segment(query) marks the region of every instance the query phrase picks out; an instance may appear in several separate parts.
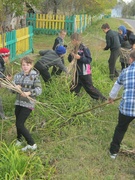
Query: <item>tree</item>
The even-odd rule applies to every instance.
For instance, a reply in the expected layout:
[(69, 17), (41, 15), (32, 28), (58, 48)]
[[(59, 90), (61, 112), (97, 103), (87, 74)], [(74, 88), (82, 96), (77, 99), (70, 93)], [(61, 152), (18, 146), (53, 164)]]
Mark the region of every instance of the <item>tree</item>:
[(47, 11), (53, 9), (53, 13), (56, 14), (58, 9), (63, 13), (61, 14), (70, 14), (70, 15), (74, 14), (87, 13), (92, 15), (93, 14), (102, 13), (105, 9), (109, 9), (113, 7), (117, 4), (117, 0), (85, 0), (82, 1), (78, 0), (46, 0), (43, 4), (45, 5), (43, 6), (42, 7), (42, 12), (44, 13), (49, 12)]
[[(6, 28), (7, 24), (9, 24), (9, 23), (13, 16), (14, 13), (15, 16), (19, 16), (24, 14), (25, 12), (25, 0), (24, 1), (20, 0), (0, 0), (0, 32), (3, 36), (3, 34)], [(38, 5), (41, 0), (27, 0), (27, 4), (28, 3), (34, 6), (38, 6)], [(3, 47), (4, 45), (4, 40), (3, 42)]]

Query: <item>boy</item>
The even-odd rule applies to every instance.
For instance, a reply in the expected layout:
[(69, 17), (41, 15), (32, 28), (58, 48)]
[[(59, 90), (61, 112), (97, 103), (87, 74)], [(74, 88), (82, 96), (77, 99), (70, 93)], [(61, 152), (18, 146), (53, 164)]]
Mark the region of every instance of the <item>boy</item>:
[(115, 159), (120, 148), (120, 145), (122, 141), (130, 123), (135, 117), (135, 50), (132, 50), (130, 54), (130, 56), (129, 60), (130, 66), (124, 69), (123, 70), (119, 76), (112, 89), (110, 93), (109, 94), (109, 98), (108, 100), (111, 104), (115, 98), (116, 98), (118, 93), (122, 86), (124, 87), (121, 103), (120, 101), (119, 112), (118, 123), (115, 129), (115, 130), (112, 141), (110, 145), (110, 157), (113, 159)]
[(47, 82), (51, 80), (51, 76), (49, 72), (49, 68), (52, 66), (58, 66), (61, 70), (66, 72), (67, 74), (67, 69), (64, 65), (61, 60), (65, 53), (66, 53), (66, 49), (65, 47), (60, 45), (61, 46), (57, 46), (55, 51), (53, 50), (45, 50), (39, 51), (40, 56), (41, 54), (41, 59), (37, 61), (35, 65), (34, 66), (40, 73), (45, 83), (46, 82)]
[[(66, 30), (62, 29), (59, 34), (59, 36), (55, 39), (54, 44), (52, 49), (55, 51), (57, 46), (62, 45), (65, 47), (67, 47), (67, 45), (64, 45), (64, 39), (67, 33)], [(51, 73), (51, 75), (56, 75), (54, 74), (59, 75), (63, 72), (62, 71), (61, 69), (57, 69), (56, 65), (55, 67), (54, 65)], [(64, 64), (64, 58), (61, 58), (62, 63)]]
[(114, 79), (114, 77), (118, 77), (119, 74), (118, 73), (115, 67), (116, 61), (118, 58), (120, 54), (120, 48), (121, 46), (119, 37), (118, 32), (111, 30), (109, 25), (108, 24), (109, 23), (103, 24), (101, 28), (104, 32), (105, 34), (106, 32), (106, 47), (103, 49), (106, 50), (110, 49), (110, 56), (108, 61), (109, 65), (109, 71), (110, 75), (109, 76), (112, 81)]

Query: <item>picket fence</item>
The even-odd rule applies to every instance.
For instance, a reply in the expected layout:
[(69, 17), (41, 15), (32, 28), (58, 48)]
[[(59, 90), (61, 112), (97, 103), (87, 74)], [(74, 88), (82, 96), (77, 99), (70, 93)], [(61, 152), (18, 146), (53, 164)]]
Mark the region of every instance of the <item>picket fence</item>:
[(91, 16), (86, 14), (82, 15), (76, 15), (68, 16), (62, 15), (44, 14), (27, 14), (26, 21), (27, 26), (30, 25), (34, 26), (33, 27), (34, 34), (46, 34), (51, 35), (58, 34), (58, 33), (61, 29), (65, 29), (66, 30), (68, 35), (72, 34), (72, 33), (76, 32), (80, 33), (85, 31), (86, 27), (90, 25), (91, 23)]
[(23, 28), (16, 30), (10, 31), (5, 33), (3, 36), (0, 33), (0, 48), (3, 47), (3, 40), (4, 42), (4, 47), (6, 47), (10, 49), (10, 60), (11, 62), (15, 60), (16, 59), (20, 58), (27, 54), (31, 53), (33, 50), (33, 28), (32, 26), (28, 26), (30, 27)]

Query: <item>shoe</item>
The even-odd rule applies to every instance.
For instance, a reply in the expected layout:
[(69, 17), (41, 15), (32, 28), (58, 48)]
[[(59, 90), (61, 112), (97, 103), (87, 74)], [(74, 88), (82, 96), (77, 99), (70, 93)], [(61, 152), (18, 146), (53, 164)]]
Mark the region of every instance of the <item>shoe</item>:
[(15, 146), (21, 146), (22, 144), (22, 142), (18, 140), (17, 139)]
[(25, 151), (29, 149), (30, 150), (36, 150), (37, 149), (37, 145), (35, 144), (33, 145), (28, 145), (21, 149), (23, 150), (21, 151)]
[(118, 154), (111, 154), (110, 152), (110, 156), (112, 159), (116, 159), (117, 155)]

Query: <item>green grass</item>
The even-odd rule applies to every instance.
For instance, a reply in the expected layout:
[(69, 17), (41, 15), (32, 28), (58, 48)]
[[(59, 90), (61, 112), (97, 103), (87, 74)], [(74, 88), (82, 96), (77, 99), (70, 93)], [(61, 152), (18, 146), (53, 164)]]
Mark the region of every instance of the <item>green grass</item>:
[[(14, 147), (13, 143), (16, 138), (16, 134), (14, 112), (14, 105), (15, 95), (10, 94), (8, 90), (2, 89), (0, 93), (2, 95), (5, 112), (7, 116), (13, 116), (9, 120), (1, 121), (0, 125), (1, 131), (1, 141), (0, 145), (1, 153), (1, 159), (10, 159), (10, 163), (3, 161), (4, 166), (0, 165), (1, 179), (8, 179), (36, 180), (43, 179), (47, 180), (51, 179), (60, 180), (127, 180), (131, 180), (135, 178), (134, 168), (135, 170), (134, 156), (128, 156), (121, 154), (119, 154), (118, 158), (114, 161), (110, 159), (108, 150), (117, 121), (119, 101), (118, 101), (113, 104), (98, 108), (87, 113), (73, 117), (72, 114), (92, 108), (101, 104), (90, 98), (88, 94), (82, 89), (79, 97), (74, 97), (74, 95), (69, 92), (70, 79), (63, 74), (59, 77), (52, 77), (52, 83), (48, 86), (45, 85), (42, 80), (43, 94), (37, 98), (45, 105), (37, 105), (35, 109), (27, 121), (27, 126), (30, 130), (32, 135), (38, 146), (37, 152), (30, 152), (22, 153), (21, 150)], [(125, 23), (118, 19), (104, 19), (95, 23), (91, 26), (82, 34), (84, 43), (90, 48), (93, 60), (91, 64), (93, 80), (94, 85), (107, 97), (114, 83), (108, 77), (108, 63), (109, 51), (104, 51), (102, 50), (105, 45), (105, 35), (101, 29), (101, 24), (108, 22), (113, 30), (117, 30), (118, 26)], [(40, 49), (51, 49), (56, 36), (44, 35), (34, 35), (34, 50), (36, 55)], [(132, 122), (122, 143), (122, 148), (132, 149), (135, 147), (134, 134), (135, 127)], [(19, 71), (20, 67), (13, 64), (11, 69), (13, 73)], [(70, 37), (67, 36), (65, 41), (68, 45), (68, 54), (71, 48), (70, 41)], [(120, 64), (118, 60), (116, 65), (119, 71), (120, 69)], [(40, 57), (31, 55), (35, 58), (35, 62)], [(25, 165), (25, 169), (23, 169), (23, 162), (30, 165)], [(68, 67), (68, 62), (65, 57), (66, 64)], [(34, 166), (38, 167), (35, 171)], [(2, 172), (3, 168), (7, 169)], [(14, 171), (15, 167), (17, 171)]]

